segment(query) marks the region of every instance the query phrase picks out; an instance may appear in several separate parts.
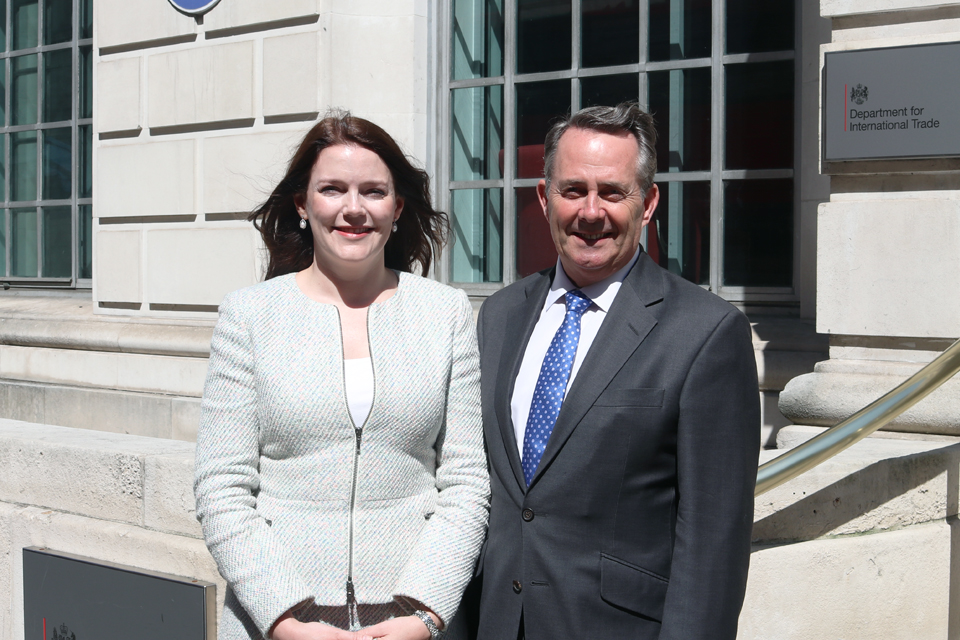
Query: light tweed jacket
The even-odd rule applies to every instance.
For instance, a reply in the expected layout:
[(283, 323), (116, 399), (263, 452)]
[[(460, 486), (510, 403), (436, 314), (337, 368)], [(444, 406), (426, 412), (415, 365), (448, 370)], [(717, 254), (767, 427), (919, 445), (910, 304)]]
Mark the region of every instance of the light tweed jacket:
[[(291, 273), (228, 295), (221, 304), (204, 391), (197, 447), (195, 488), (198, 515), (207, 544), (229, 586), (219, 638), (255, 638), (265, 635), (281, 613), (304, 601), (315, 603), (302, 615), (344, 626), (354, 459), (357, 442), (344, 391), (341, 331), (336, 307), (319, 303), (302, 294)], [(489, 481), (482, 440), (477, 346), (471, 306), (463, 292), (402, 272), (395, 296), (368, 309), (368, 334), (375, 379), (375, 400), (363, 429), (357, 465), (353, 577), (358, 602), (378, 606), (366, 607), (365, 626), (397, 612), (394, 596), (409, 596), (427, 605), (448, 623), (455, 612), (483, 540), (489, 510)]]

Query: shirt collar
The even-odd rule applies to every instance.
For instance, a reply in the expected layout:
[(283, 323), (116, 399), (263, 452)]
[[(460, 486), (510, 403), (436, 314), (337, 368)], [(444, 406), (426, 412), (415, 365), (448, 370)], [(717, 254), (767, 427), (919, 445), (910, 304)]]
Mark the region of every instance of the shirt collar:
[[(638, 247), (628, 264), (603, 280), (588, 286), (579, 288), (581, 292), (589, 298), (593, 304), (600, 308), (604, 313), (608, 312), (624, 279), (638, 260), (640, 251)], [(553, 283), (544, 304), (544, 310), (562, 299), (565, 294), (578, 288), (569, 278), (565, 272), (558, 257)]]

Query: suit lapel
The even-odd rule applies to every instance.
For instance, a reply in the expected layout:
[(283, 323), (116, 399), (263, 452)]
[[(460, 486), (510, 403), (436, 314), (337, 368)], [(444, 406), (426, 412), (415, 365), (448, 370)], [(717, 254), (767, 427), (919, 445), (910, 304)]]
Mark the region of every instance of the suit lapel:
[(563, 403), (556, 423), (531, 484), (532, 486), (549, 465), (599, 396), (657, 323), (656, 317), (646, 308), (663, 299), (663, 285), (660, 270), (642, 251), (637, 263), (625, 279), (591, 346)]
[(522, 492), (526, 492), (526, 483), (522, 469), (511, 412), (511, 401), (517, 376), (527, 344), (538, 319), (553, 278), (553, 269), (532, 281), (525, 290), (525, 299), (513, 309), (506, 309), (504, 327), (505, 336), (500, 356), (496, 388), (495, 403), (497, 418), (504, 447), (516, 480)]

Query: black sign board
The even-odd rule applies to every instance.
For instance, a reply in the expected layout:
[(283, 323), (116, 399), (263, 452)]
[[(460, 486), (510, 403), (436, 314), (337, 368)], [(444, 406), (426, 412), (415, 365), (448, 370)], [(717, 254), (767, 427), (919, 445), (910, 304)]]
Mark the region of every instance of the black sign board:
[(35, 547), (23, 548), (24, 639), (33, 640), (145, 640), (216, 640), (216, 587), (213, 583), (143, 570)]
[(832, 52), (825, 53), (824, 59), (822, 120), (823, 128), (823, 160), (828, 162), (863, 159), (960, 157), (960, 42), (899, 47)]

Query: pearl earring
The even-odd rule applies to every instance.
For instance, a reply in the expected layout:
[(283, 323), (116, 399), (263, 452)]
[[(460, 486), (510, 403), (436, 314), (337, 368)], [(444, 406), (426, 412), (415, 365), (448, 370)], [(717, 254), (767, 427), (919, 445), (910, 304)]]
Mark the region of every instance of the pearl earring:
[(307, 223), (306, 219), (302, 218), (301, 218), (299, 222), (299, 225), (300, 229), (305, 230), (307, 227)]
[(398, 228), (396, 221), (395, 220), (392, 226), (392, 232), (397, 232)]

